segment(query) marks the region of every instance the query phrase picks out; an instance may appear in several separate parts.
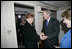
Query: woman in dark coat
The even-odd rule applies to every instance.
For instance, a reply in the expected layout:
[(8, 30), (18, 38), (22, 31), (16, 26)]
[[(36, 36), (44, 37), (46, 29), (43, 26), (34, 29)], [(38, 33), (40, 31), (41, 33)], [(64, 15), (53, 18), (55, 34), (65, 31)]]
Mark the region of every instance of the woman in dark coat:
[(40, 37), (37, 33), (35, 29), (35, 26), (33, 25), (32, 24), (34, 20), (34, 16), (30, 13), (28, 13), (26, 17), (26, 21), (27, 20), (24, 25), (23, 29), (24, 35), (24, 39), (25, 41), (24, 42), (25, 48), (38, 48), (38, 42), (40, 39)]

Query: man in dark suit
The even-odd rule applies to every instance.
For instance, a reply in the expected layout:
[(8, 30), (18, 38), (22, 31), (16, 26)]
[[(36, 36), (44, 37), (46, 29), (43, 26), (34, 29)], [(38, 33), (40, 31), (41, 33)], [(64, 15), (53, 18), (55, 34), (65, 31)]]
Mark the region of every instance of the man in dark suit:
[(45, 48), (54, 48), (54, 45), (58, 45), (58, 37), (60, 30), (59, 21), (56, 19), (52, 18), (50, 14), (52, 13), (49, 11), (44, 10), (43, 13), (43, 18), (44, 18), (42, 31), (48, 38), (46, 39), (44, 39), (44, 44)]

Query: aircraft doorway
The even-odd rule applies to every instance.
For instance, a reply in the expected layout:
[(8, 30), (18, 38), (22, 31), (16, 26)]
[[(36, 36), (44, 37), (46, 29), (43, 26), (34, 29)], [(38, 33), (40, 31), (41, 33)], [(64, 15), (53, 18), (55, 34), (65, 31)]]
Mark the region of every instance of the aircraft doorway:
[(18, 48), (25, 48), (24, 45), (24, 36), (23, 38), (24, 34), (22, 31), (22, 27), (24, 26), (26, 19), (25, 17), (27, 13), (33, 13), (34, 15), (34, 7), (29, 6), (25, 5), (18, 4), (14, 4), (14, 8), (15, 16), (16, 30), (17, 36)]

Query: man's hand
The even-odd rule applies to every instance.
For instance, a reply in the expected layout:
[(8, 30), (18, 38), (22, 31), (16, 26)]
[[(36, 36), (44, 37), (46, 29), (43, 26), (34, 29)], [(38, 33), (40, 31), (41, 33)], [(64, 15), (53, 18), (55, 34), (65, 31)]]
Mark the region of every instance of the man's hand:
[(40, 39), (43, 40), (47, 39), (49, 37), (45, 36), (40, 36)]
[(43, 34), (45, 33), (40, 33), (40, 39), (43, 40), (47, 39), (48, 37)]

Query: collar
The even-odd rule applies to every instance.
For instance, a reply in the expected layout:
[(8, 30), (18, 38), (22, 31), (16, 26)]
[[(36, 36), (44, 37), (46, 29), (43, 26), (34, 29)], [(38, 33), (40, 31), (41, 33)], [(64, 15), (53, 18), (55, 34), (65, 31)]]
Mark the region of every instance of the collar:
[(48, 20), (47, 18), (48, 24), (49, 22), (51, 18), (51, 16)]

